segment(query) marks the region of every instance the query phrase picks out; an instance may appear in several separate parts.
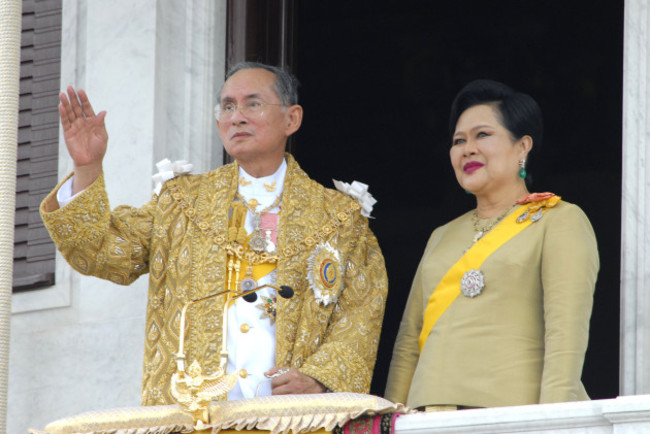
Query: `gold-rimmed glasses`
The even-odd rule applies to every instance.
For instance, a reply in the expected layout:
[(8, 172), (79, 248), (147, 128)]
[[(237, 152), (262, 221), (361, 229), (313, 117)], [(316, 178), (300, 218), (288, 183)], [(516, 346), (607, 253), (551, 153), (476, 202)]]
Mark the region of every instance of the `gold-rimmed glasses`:
[(258, 99), (249, 99), (239, 105), (234, 102), (226, 102), (222, 105), (220, 104), (215, 107), (215, 118), (220, 121), (229, 121), (234, 116), (237, 111), (239, 111), (247, 118), (260, 116), (264, 113), (264, 109), (268, 106), (285, 106), (285, 104), (279, 103), (268, 103)]

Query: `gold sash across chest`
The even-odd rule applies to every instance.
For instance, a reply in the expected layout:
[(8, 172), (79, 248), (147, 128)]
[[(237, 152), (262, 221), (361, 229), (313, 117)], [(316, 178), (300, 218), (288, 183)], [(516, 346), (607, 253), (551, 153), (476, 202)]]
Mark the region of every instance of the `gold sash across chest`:
[(468, 249), (460, 259), (448, 270), (434, 290), (428, 301), (424, 314), (423, 325), (418, 341), (420, 353), (430, 333), (437, 321), (445, 311), (461, 293), (461, 280), (466, 272), (473, 269), (478, 270), (483, 263), (491, 254), (524, 229), (534, 222), (530, 219), (521, 222), (517, 221), (521, 213), (519, 212), (523, 207), (519, 206), (489, 232)]

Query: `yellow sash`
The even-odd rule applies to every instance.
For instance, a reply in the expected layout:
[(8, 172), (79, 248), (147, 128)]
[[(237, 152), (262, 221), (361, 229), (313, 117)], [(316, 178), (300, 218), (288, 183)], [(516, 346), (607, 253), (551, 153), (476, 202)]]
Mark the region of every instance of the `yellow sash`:
[[(263, 277), (268, 274), (276, 268), (276, 263), (262, 263), (253, 266), (252, 269), (253, 278), (257, 281)], [(248, 265), (246, 261), (242, 259), (241, 264), (242, 276), (246, 272)], [(240, 274), (240, 280), (242, 277)]]
[(491, 254), (533, 222), (528, 219), (518, 224), (517, 219), (521, 214), (519, 211), (524, 207), (519, 206), (489, 232), (475, 243), (447, 272), (434, 290), (428, 301), (424, 314), (423, 326), (418, 341), (419, 347), (421, 352), (426, 341), (435, 324), (445, 311), (461, 293), (460, 283), (464, 273), (471, 269), (479, 269), (482, 264)]

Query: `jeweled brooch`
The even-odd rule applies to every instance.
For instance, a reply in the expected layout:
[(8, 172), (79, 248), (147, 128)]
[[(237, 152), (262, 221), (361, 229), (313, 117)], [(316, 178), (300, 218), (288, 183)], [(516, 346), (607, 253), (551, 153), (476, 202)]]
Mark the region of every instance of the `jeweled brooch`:
[(472, 269), (466, 272), (465, 272), (461, 280), (461, 291), (466, 297), (473, 298), (481, 294), (485, 286), (483, 273), (480, 270)]
[(343, 287), (343, 269), (341, 265), (340, 255), (339, 251), (326, 242), (320, 242), (315, 248), (308, 260), (308, 268), (307, 279), (314, 293), (315, 299), (325, 306), (337, 301), (338, 296)]
[(263, 296), (261, 301), (261, 303), (256, 304), (256, 307), (262, 311), (260, 317), (261, 319), (265, 318), (269, 318), (272, 324), (275, 322), (277, 309), (277, 297), (274, 296), (270, 297)]

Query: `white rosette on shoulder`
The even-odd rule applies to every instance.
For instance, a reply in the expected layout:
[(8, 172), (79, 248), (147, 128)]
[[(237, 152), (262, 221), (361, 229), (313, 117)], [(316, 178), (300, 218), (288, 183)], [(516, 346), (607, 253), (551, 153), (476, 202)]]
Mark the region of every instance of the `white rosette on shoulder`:
[(154, 194), (159, 195), (164, 183), (177, 176), (184, 174), (189, 174), (193, 169), (193, 165), (185, 160), (178, 160), (173, 162), (166, 158), (155, 164), (159, 172), (151, 176), (154, 183)]
[(352, 184), (332, 179), (333, 182), (336, 189), (356, 199), (361, 207), (361, 214), (368, 218), (372, 218), (370, 215), (373, 209), (374, 204), (378, 202), (368, 191), (369, 185), (357, 181), (353, 181)]

